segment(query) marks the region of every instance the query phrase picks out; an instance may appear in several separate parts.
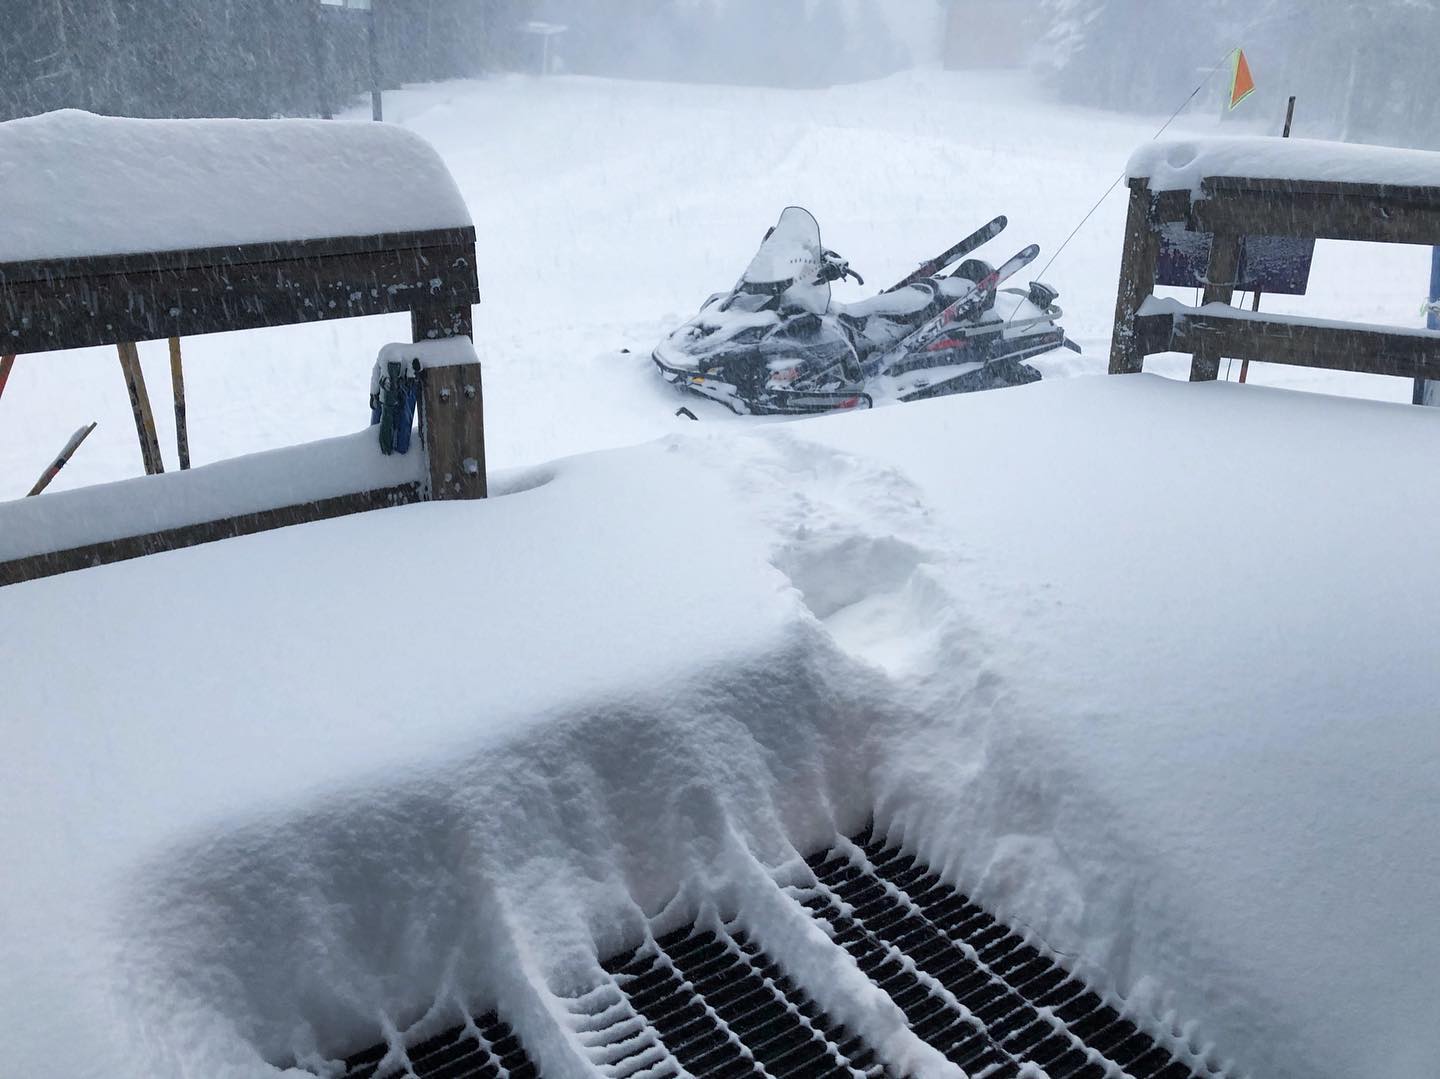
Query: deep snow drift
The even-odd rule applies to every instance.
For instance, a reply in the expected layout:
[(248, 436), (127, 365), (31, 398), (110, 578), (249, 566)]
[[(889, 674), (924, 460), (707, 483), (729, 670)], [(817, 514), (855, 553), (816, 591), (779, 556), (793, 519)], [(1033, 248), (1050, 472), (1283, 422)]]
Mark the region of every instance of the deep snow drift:
[[(795, 855), (875, 815), (948, 875), (1125, 999), (1129, 1012), (1243, 1077), (1413, 1079), (1440, 1053), (1440, 939), (1431, 923), (1440, 879), (1439, 671), (1440, 585), (1415, 559), (1440, 544), (1440, 514), (1422, 492), (1440, 444), (1440, 416), (1429, 410), (1139, 376), (1065, 381), (841, 417), (759, 427), (690, 425), (654, 444), (555, 462), (508, 498), (399, 508), (115, 565), (0, 590), (5, 697), (0, 824), (0, 995), (10, 1067), (38, 1077), (270, 1076), (272, 1064), (348, 1051), (452, 998), (483, 1008), (500, 996), (547, 1074), (583, 1075), (589, 1066), (556, 1001), (597, 978), (595, 957), (709, 904), (738, 913), (795, 965), (818, 962), (815, 937), (794, 932), (762, 883), (806, 873)], [(856, 972), (831, 957), (829, 1009), (886, 1044), (893, 1066), (921, 1067), (890, 1009), (852, 990)]]

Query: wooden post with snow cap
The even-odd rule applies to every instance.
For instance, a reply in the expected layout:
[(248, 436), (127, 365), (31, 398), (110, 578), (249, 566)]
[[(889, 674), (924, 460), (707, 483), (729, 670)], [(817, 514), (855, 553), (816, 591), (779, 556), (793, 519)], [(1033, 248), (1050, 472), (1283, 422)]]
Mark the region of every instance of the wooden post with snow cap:
[(1159, 248), (1159, 236), (1151, 220), (1152, 201), (1147, 179), (1130, 179), (1130, 196), (1122, 259), (1109, 370), (1111, 374), (1138, 373), (1143, 370), (1144, 354), (1137, 333), (1137, 315), (1144, 301), (1153, 294)]
[(487, 497), (481, 368), (477, 361), (459, 364), (424, 368), (421, 373), (421, 433), (427, 460), (429, 480), (429, 496), (432, 500), (477, 499)]
[(424, 339), (410, 344), (392, 344), (382, 348), (376, 363), (377, 372), (397, 369), (419, 378), (418, 404), (420, 435), (426, 466), (423, 496), (430, 500), (480, 499), (487, 495), (481, 366), (468, 336), (456, 335), (448, 337)]

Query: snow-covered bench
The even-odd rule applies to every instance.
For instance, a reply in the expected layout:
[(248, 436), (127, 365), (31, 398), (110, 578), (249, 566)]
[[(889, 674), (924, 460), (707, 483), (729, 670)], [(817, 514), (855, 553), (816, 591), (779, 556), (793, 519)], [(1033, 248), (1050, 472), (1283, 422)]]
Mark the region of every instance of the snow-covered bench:
[[(1440, 153), (1294, 139), (1235, 137), (1155, 142), (1138, 149), (1128, 164), (1130, 200), (1109, 372), (1141, 372), (1145, 356), (1162, 352), (1192, 353), (1191, 381), (1215, 380), (1221, 357), (1417, 378), (1440, 379), (1440, 333), (1239, 311), (1229, 306), (1241, 279), (1241, 258), (1245, 237), (1268, 236), (1440, 245)], [(1202, 307), (1153, 297), (1163, 231), (1181, 222), (1187, 231), (1212, 235)]]
[[(0, 355), (119, 345), (149, 473), (163, 470), (139, 363), (125, 364), (135, 342), (357, 316), (409, 312), (414, 341), (470, 336), (478, 291), (473, 224), (461, 194), (434, 148), (406, 129), (382, 124), (289, 120), (143, 120), (103, 117), (70, 110), (0, 124)], [(350, 439), (365, 459), (336, 465), (336, 446), (293, 447), (285, 469), (231, 462), (207, 479), (155, 474), (116, 490), (69, 492), (65, 521), (24, 502), (0, 507), (0, 534), (32, 536), (25, 546), (0, 545), (0, 584), (274, 527), (427, 498), (479, 498), (486, 494), (479, 366), (467, 344), (464, 364), (451, 357), (420, 372), (423, 456), (411, 469), (378, 463), (379, 449)], [(357, 396), (362, 397), (371, 357), (356, 357)], [(121, 521), (159, 522), (137, 533), (125, 533)], [(295, 470), (321, 472), (294, 483)]]

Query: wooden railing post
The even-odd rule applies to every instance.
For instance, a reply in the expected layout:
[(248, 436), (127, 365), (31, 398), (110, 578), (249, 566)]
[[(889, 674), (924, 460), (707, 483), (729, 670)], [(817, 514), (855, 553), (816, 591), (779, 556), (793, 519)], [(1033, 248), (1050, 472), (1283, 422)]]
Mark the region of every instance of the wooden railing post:
[[(1236, 282), (1238, 278), (1242, 238), (1234, 233), (1217, 233), (1213, 237), (1203, 297), (1204, 304), (1217, 303), (1230, 304), (1233, 298)], [(1202, 336), (1196, 341), (1189, 381), (1212, 381), (1217, 379), (1220, 359), (1218, 343)]]
[(487, 494), (481, 368), (478, 362), (425, 368), (421, 371), (420, 418), (421, 434), (428, 465), (430, 500), (483, 499)]
[(1157, 229), (1151, 218), (1151, 198), (1146, 178), (1134, 178), (1129, 181), (1130, 195), (1109, 368), (1111, 374), (1138, 373), (1143, 370), (1144, 351), (1137, 334), (1136, 319), (1140, 307), (1153, 292), (1160, 243)]

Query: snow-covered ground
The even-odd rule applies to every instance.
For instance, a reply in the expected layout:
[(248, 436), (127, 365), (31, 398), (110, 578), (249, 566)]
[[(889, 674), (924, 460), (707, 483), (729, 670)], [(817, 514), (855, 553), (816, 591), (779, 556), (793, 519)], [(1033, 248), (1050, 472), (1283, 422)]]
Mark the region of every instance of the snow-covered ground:
[[(1440, 541), (1440, 515), (1423, 493), (1440, 446), (1440, 414), (1402, 406), (1140, 377), (1061, 381), (850, 416), (747, 429), (691, 424), (652, 444), (559, 461), (505, 484), (517, 493), (478, 504), (430, 503), (215, 544), (4, 589), (4, 758), (0, 768), (0, 995), (10, 1063), (34, 1076), (268, 1076), (265, 1062), (357, 1047), (436, 1000), (503, 1001), (548, 1074), (575, 1074), (578, 1044), (556, 1020), (553, 993), (596, 977), (595, 954), (635, 940), (641, 914), (677, 918), (708, 900), (738, 911), (782, 958), (814, 973), (813, 939), (792, 930), (761, 884), (870, 812), (958, 882), (1125, 999), (1130, 1013), (1246, 1075), (1293, 1079), (1414, 1079), (1440, 1054), (1440, 936), (1432, 925), (1440, 871), (1440, 671), (1434, 662), (1440, 587), (1422, 560)], [(854, 990), (856, 973), (831, 956), (827, 1008), (881, 1044), (898, 1020)]]
[[(873, 83), (810, 91), (516, 77), (435, 85), (386, 95), (386, 116), (430, 140), (454, 173), (478, 228), (482, 303), (476, 314), (477, 345), (485, 365), (489, 460), (502, 469), (602, 447), (634, 444), (672, 429), (674, 404), (644, 359), (662, 335), (696, 310), (707, 295), (732, 284), (783, 207), (798, 202), (817, 214), (826, 240), (873, 283), (886, 284), (999, 212), (1009, 215), (1011, 227), (981, 253), (997, 262), (1031, 241), (1042, 245), (1042, 265), (1164, 120), (1080, 110), (1042, 99), (1021, 76), (987, 76), (983, 94), (966, 74), (920, 70)], [(196, 463), (352, 432), (366, 420), (366, 375), (379, 345), (409, 336), (405, 318), (381, 318), (190, 339), (185, 344), (191, 452)], [(5, 393), (0, 431), (0, 497), (21, 497), (78, 424), (98, 419), (100, 425), (56, 482), (55, 489), (136, 475), (142, 468), (124, 386), (113, 348), (20, 358)], [(1320, 244), (1310, 297), (1268, 300), (1265, 309), (1414, 326), (1429, 274), (1425, 249), (1337, 244)], [(1125, 205), (1116, 190), (1045, 275), (1061, 292), (1066, 328), (1087, 352), (1040, 361), (1050, 375), (1105, 370)], [(1399, 379), (1256, 367), (1252, 382), (1408, 401), (1411, 388)], [(140, 346), (168, 467), (175, 465), (166, 349), (159, 343)], [(1170, 131), (1213, 131), (1210, 117), (1191, 117)], [(1154, 370), (1183, 376), (1185, 361), (1156, 359)], [(856, 298), (866, 293), (850, 284), (836, 296)]]
[[(1439, 580), (1422, 561), (1440, 542), (1440, 511), (1425, 496), (1440, 443), (1440, 413), (1390, 404), (1149, 377), (1081, 378), (799, 423), (681, 422), (643, 356), (660, 333), (734, 278), (781, 205), (808, 204), (853, 265), (882, 282), (999, 211), (1013, 221), (1002, 246), (1056, 245), (1156, 124), (1039, 104), (1017, 82), (978, 115), (924, 104), (973, 99), (973, 80), (923, 73), (820, 93), (514, 79), (426, 88), (387, 99), (387, 111), (435, 143), (461, 183), (482, 239), (478, 331), (497, 499), (424, 504), (214, 544), (0, 590), (0, 866), (0, 1072), (86, 1079), (276, 1075), (273, 1064), (356, 1048), (448, 996), (482, 1008), (499, 998), (547, 1075), (583, 1075), (582, 1050), (551, 995), (598, 977), (594, 955), (636, 941), (645, 915), (672, 924), (708, 901), (739, 913), (782, 962), (818, 972), (822, 1005), (907, 1065), (894, 1011), (859, 991), (859, 973), (788, 922), (763, 882), (804, 873), (797, 856), (868, 816), (1108, 989), (1145, 1025), (1255, 1079), (1414, 1079), (1440, 1059), (1440, 851)], [(191, 341), (188, 394), (197, 461), (354, 431), (363, 422), (370, 359), (404, 322), (376, 320)], [(71, 485), (134, 473), (133, 429), (110, 353), (22, 358), (0, 405), (4, 480), (18, 494), (79, 418), (103, 424), (63, 476)], [(1339, 247), (1321, 252), (1315, 296), (1273, 307), (1409, 325), (1426, 276), (1423, 251)], [(1124, 211), (1117, 197), (1050, 272), (1088, 357), (1052, 365), (1055, 375), (1103, 370)], [(1262, 368), (1256, 380), (1407, 399), (1406, 384)], [(164, 363), (153, 355), (152, 390), (163, 418)]]

